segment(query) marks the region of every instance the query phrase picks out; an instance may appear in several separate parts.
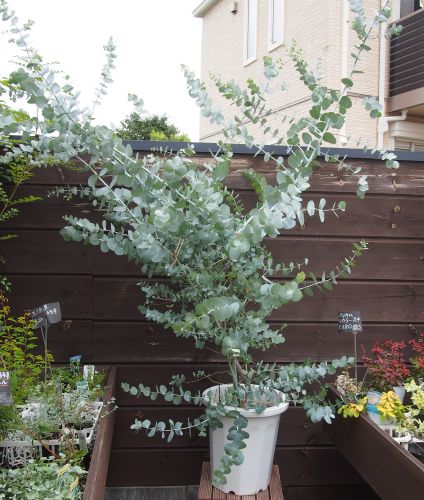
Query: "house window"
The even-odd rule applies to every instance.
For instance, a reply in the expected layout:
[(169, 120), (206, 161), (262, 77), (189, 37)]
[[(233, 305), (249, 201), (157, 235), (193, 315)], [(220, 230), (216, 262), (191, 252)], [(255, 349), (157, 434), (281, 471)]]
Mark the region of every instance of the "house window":
[(283, 43), (284, 35), (284, 0), (269, 0), (269, 32), (268, 47), (270, 51)]
[(245, 65), (248, 64), (256, 59), (257, 45), (257, 18), (258, 4), (257, 0), (246, 0), (245, 27), (245, 48), (244, 61)]
[(400, 17), (402, 17), (406, 16), (423, 7), (423, 1), (421, 0), (400, 0)]

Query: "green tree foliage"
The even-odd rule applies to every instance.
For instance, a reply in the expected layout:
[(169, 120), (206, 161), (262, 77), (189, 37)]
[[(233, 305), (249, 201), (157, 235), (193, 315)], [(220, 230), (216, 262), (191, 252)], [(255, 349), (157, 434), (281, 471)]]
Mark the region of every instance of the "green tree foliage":
[(168, 117), (165, 115), (160, 116), (156, 114), (144, 117), (140, 114), (136, 112), (133, 112), (121, 122), (121, 127), (117, 131), (118, 136), (125, 140), (147, 140), (166, 141), (189, 142), (190, 140), (187, 135), (180, 133), (179, 129), (168, 121)]
[(30, 392), (37, 381), (44, 367), (53, 360), (51, 353), (46, 351), (45, 356), (36, 353), (38, 345), (38, 337), (34, 330), (35, 322), (32, 320), (29, 312), (24, 312), (21, 316), (14, 318), (11, 314), (8, 300), (2, 291), (0, 291), (0, 369), (6, 370), (11, 372), (11, 381), (14, 403), (18, 404), (22, 404), (30, 394)]

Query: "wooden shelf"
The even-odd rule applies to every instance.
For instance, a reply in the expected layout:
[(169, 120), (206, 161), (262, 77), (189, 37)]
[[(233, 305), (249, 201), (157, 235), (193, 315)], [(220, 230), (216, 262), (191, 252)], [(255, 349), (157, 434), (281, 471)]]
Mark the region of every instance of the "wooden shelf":
[[(113, 435), (116, 411), (113, 412), (102, 418), (98, 426), (84, 492), (83, 496), (83, 500), (104, 500), (106, 482), (109, 464), (110, 453)], [(109, 401), (116, 395), (116, 375), (117, 371), (116, 367), (112, 367), (109, 372), (103, 400), (106, 406)]]
[[(361, 414), (359, 418), (344, 418), (338, 415), (334, 422), (327, 427), (327, 431), (340, 451), (382, 499), (387, 500), (423, 499), (424, 483), (424, 465), (395, 441), (377, 425), (365, 415)], [(335, 400), (340, 396), (334, 389), (331, 396)]]

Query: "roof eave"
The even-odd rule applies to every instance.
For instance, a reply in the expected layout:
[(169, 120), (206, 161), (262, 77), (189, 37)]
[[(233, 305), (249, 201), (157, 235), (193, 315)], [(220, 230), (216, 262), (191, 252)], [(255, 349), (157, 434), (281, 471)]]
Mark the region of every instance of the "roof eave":
[(204, 16), (204, 14), (219, 0), (203, 0), (195, 9), (193, 12), (193, 16), (196, 17), (200, 18)]

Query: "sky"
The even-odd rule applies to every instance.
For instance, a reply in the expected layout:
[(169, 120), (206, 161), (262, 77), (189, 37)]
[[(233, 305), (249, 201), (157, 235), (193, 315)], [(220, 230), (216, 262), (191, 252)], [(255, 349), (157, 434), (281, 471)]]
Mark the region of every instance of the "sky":
[[(103, 47), (111, 35), (117, 46), (117, 56), (113, 78), (114, 82), (102, 104), (95, 113), (97, 121), (102, 124), (119, 126), (121, 120), (133, 110), (127, 99), (127, 93), (134, 93), (144, 99), (145, 108), (149, 113), (166, 114), (177, 127), (195, 142), (199, 137), (199, 111), (193, 100), (188, 95), (180, 65), (185, 64), (200, 75), (201, 19), (193, 17), (192, 12), (201, 0), (9, 0), (9, 6), (14, 9), (21, 22), (32, 19), (35, 23), (31, 32), (32, 45), (43, 55), (45, 62), (60, 62), (60, 68), (70, 75), (75, 88), (81, 91), (81, 103), (90, 107), (94, 94), (94, 89), (99, 81), (101, 69), (105, 61)], [(0, 55), (2, 75), (14, 53), (7, 43), (7, 37), (2, 33), (0, 40)], [(4, 23), (0, 29), (4, 33)]]

